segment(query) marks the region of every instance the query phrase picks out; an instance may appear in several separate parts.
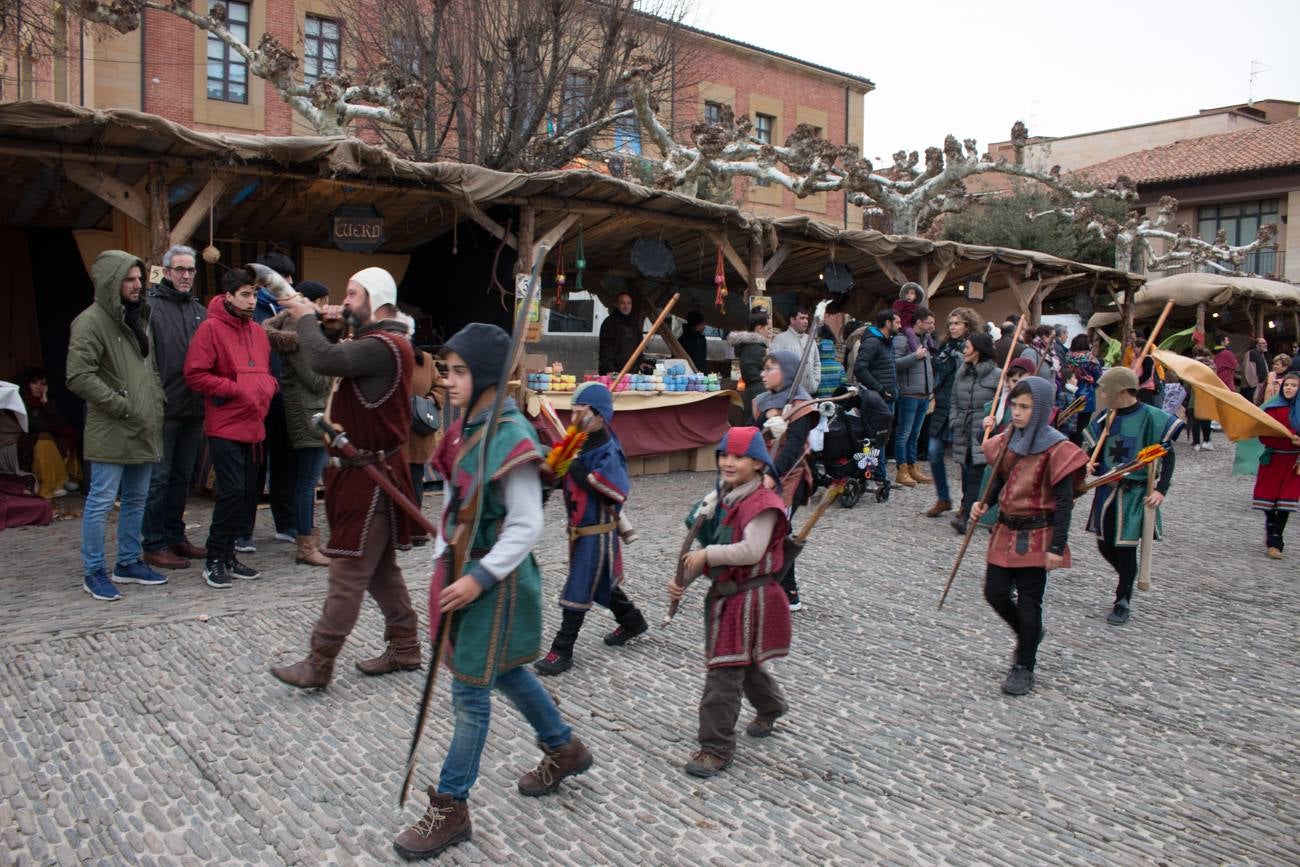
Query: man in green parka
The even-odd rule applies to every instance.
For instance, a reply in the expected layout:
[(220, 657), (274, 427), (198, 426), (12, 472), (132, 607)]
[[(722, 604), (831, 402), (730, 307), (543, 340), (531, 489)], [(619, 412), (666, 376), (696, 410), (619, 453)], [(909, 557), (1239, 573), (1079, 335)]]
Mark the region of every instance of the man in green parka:
[[(168, 580), (142, 561), (141, 529), (153, 465), (161, 459), (162, 426), (165, 398), (152, 352), (148, 307), (142, 295), (144, 264), (140, 259), (123, 251), (111, 250), (100, 253), (90, 269), (96, 298), (72, 323), (66, 370), (67, 387), (87, 402), (84, 441), (85, 462), (91, 474), (83, 515), (81, 552), (84, 571), (84, 589), (98, 600), (111, 601), (121, 597), (114, 584), (161, 585)], [(117, 532), (117, 555), (111, 578), (105, 569), (105, 522), (119, 496), (121, 503)]]

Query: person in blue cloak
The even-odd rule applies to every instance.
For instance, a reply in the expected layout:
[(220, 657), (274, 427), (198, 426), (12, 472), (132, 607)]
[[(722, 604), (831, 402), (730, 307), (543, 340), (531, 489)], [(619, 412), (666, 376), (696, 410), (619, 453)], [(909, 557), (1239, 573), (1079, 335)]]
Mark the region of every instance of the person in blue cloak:
[(617, 521), (631, 488), (626, 459), (619, 441), (610, 426), (614, 413), (612, 394), (605, 385), (587, 381), (576, 390), (572, 402), (572, 423), (588, 433), (586, 440), (563, 479), (570, 558), (568, 576), (561, 595), (562, 621), (548, 654), (534, 665), (540, 675), (557, 675), (573, 667), (573, 650), (587, 612), (594, 603), (608, 608), (614, 616), (618, 627), (604, 636), (604, 644), (619, 647), (648, 630), (645, 617), (622, 589), (623, 567)]

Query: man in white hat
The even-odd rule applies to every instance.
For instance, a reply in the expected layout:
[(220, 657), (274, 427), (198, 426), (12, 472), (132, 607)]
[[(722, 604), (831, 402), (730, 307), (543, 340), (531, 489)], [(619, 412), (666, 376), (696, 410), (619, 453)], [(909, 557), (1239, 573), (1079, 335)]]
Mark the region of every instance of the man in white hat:
[[(344, 305), (317, 311), (310, 301), (295, 299), (283, 304), (296, 324), (300, 349), (316, 373), (341, 378), (328, 406), (331, 420), (345, 430), (360, 454), (350, 459), (335, 455), (341, 465), (326, 476), (326, 507), (330, 530), (329, 543), (321, 550), (330, 557), (328, 597), (312, 634), (309, 656), (296, 664), (271, 668), (274, 677), (299, 688), (323, 688), (330, 682), (335, 659), (356, 623), (364, 596), (368, 591), (384, 614), (387, 649), (379, 656), (356, 664), (368, 676), (421, 667), (418, 618), (394, 555), (396, 548), (409, 546), (414, 524), (405, 511), (394, 503), (365, 471), (365, 464), (375, 465), (409, 499), (415, 499), (402, 448), (411, 433), (410, 386), (414, 361), (406, 325), (396, 319), (397, 288), (392, 276), (381, 268), (367, 268), (351, 276)], [(339, 342), (345, 321), (352, 329), (352, 340)]]

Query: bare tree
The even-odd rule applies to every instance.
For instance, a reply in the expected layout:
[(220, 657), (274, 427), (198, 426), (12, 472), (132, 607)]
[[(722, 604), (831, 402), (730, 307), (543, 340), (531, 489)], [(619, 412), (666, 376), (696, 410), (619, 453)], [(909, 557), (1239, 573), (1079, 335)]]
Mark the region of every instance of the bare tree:
[[(680, 27), (690, 0), (342, 0), (341, 10), (348, 30), (344, 56), (353, 66), (305, 80), (300, 57), (269, 33), (263, 33), (255, 48), (239, 40), (227, 26), (225, 5), (214, 1), (206, 15), (196, 11), (189, 0), (73, 0), (80, 16), (124, 33), (138, 29), (144, 8), (179, 16), (227, 45), (247, 63), (250, 74), (271, 83), (277, 93), (321, 134), (346, 134), (359, 124), (372, 128), (393, 151), (418, 159), (458, 159), (506, 171), (560, 167), (621, 129), (637, 137), (630, 97), (623, 79), (634, 58), (673, 71), (672, 88), (682, 89), (689, 51)], [(667, 85), (655, 95), (672, 98)]]

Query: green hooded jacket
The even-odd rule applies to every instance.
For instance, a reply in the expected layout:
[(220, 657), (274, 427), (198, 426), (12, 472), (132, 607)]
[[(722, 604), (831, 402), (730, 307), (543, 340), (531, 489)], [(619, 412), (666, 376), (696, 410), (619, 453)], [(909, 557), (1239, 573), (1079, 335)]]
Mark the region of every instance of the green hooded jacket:
[[(143, 280), (148, 271), (140, 259), (124, 251), (110, 250), (98, 255), (90, 271), (95, 288), (95, 301), (72, 322), (66, 370), (67, 387), (87, 402), (84, 438), (85, 460), (118, 464), (155, 463), (161, 459), (162, 425), (165, 399), (153, 352), (142, 356), (138, 340), (127, 323), (119, 289), (131, 266), (139, 266)], [(143, 290), (141, 294), (141, 317), (152, 348), (152, 337), (148, 327), (148, 308)]]

